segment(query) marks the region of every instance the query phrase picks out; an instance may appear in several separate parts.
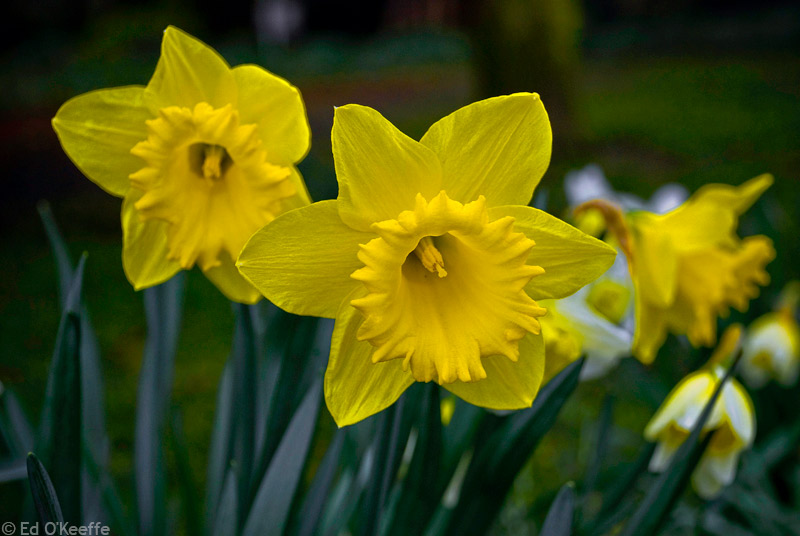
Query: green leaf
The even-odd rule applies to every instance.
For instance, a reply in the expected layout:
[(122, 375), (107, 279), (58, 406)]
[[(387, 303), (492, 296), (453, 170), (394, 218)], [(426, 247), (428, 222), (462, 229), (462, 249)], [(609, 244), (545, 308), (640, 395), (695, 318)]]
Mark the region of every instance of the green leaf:
[(5, 444), (11, 457), (18, 457), (24, 461), (25, 454), (33, 448), (34, 442), (34, 436), (33, 429), (16, 396), (10, 389), (4, 387), (0, 383), (0, 436)]
[(447, 534), (483, 534), (488, 530), (496, 517), (515, 478), (541, 439), (551, 428), (564, 404), (577, 387), (580, 372), (584, 358), (570, 364), (540, 390), (531, 408), (519, 411), (500, 419), (502, 423), (485, 441), (477, 440), (474, 454), (463, 483), (459, 499), (449, 519)]
[(263, 426), (263, 431), (259, 433), (255, 457), (256, 462), (253, 474), (253, 492), (265, 473), (291, 418), (313, 378), (318, 377), (318, 372), (309, 361), (318, 327), (318, 319), (311, 317), (299, 317), (278, 310), (273, 316), (264, 339), (262, 369), (267, 373), (261, 375), (265, 380), (259, 389), (265, 394), (265, 413), (259, 427)]
[(439, 393), (439, 386), (435, 384), (423, 385), (424, 392), (419, 411), (416, 415), (417, 431), (413, 454), (405, 478), (400, 485), (400, 492), (392, 520), (388, 522), (390, 527), (389, 534), (400, 536), (411, 534), (422, 534), (441, 500), (442, 489), (435, 485), (435, 478), (440, 472), (443, 445)]
[(320, 523), (338, 468), (344, 443), (346, 431), (340, 428), (335, 434), (333, 440), (329, 446), (315, 475), (311, 485), (304, 499), (297, 518), (299, 527), (296, 532), (296, 536), (313, 536), (318, 533), (317, 528)]
[(184, 280), (183, 271), (179, 273), (164, 284), (144, 290), (145, 311), (148, 331), (138, 385), (134, 445), (134, 473), (139, 532), (141, 536), (161, 536), (166, 530), (166, 472), (163, 448), (163, 440), (174, 370), (174, 361), (180, 327)]
[[(81, 358), (81, 380), (83, 437), (90, 450), (84, 452), (84, 456), (92, 456), (92, 461), (84, 459), (84, 465), (92, 463), (104, 473), (108, 473), (109, 453), (109, 443), (105, 423), (104, 398), (99, 346), (86, 307), (81, 304), (79, 312), (81, 327), (80, 354)], [(40, 202), (37, 207), (56, 261), (62, 309), (66, 308), (70, 284), (74, 274), (73, 265), (65, 242), (60, 232), (47, 202)], [(83, 469), (84, 481), (82, 502), (84, 521), (102, 519), (102, 489), (95, 479), (90, 479), (85, 466)]]
[(371, 536), (377, 533), (388, 493), (391, 485), (394, 481), (402, 454), (406, 444), (410, 430), (404, 431), (402, 427), (404, 406), (411, 394), (410, 389), (394, 404), (377, 415), (377, 427), (373, 444), (374, 448), (368, 487), (364, 490), (363, 503), (360, 508), (363, 515), (359, 520), (361, 524), (359, 533), (365, 536)]
[(172, 414), (170, 435), (177, 472), (177, 477), (185, 519), (187, 534), (201, 535), (201, 519), (197, 486), (189, 460), (189, 454), (180, 413), (175, 409)]
[(657, 533), (657, 529), (663, 522), (677, 498), (687, 483), (689, 475), (699, 459), (711, 435), (704, 441), (700, 440), (703, 427), (711, 414), (713, 407), (723, 388), (731, 376), (741, 355), (741, 350), (736, 360), (719, 383), (703, 410), (690, 434), (674, 455), (667, 468), (657, 478), (624, 528), (622, 536), (648, 536)]
[(540, 536), (570, 536), (572, 533), (572, 528), (575, 506), (575, 501), (574, 484), (570, 482), (564, 485), (558, 493), (549, 510), (541, 529)]
[(295, 413), (274, 455), (267, 471), (259, 487), (243, 530), (243, 536), (260, 536), (281, 535), (287, 523), (293, 499), (303, 471), (314, 433), (318, 415), (322, 390), (319, 379), (308, 391), (303, 401)]
[(0, 484), (13, 481), (20, 480), (27, 478), (26, 458), (15, 458), (0, 461)]
[(42, 525), (49, 523), (57, 523), (65, 521), (54, 487), (48, 474), (44, 466), (33, 453), (29, 453), (27, 459), (27, 466), (28, 478), (34, 502), (38, 515), (39, 520)]
[(52, 482), (62, 501), (62, 510), (65, 520), (71, 523), (80, 523), (82, 518), (81, 502), (82, 424), (81, 361), (80, 357), (81, 323), (78, 314), (86, 257), (84, 253), (75, 271), (59, 327), (53, 358), (51, 364), (36, 446), (43, 464), (50, 466)]
[(581, 528), (581, 533), (597, 535), (605, 534), (625, 519), (633, 510), (636, 504), (631, 500), (622, 500), (628, 495), (634, 491), (637, 479), (646, 471), (655, 448), (655, 444), (647, 444), (641, 451), (637, 459), (621, 472), (621, 476), (615, 481), (603, 488), (603, 501), (599, 512), (595, 518), (590, 522), (583, 520)]
[(207, 490), (205, 503), (206, 521), (206, 527), (216, 527), (215, 519), (221, 506), (220, 500), (227, 480), (233, 448), (235, 419), (233, 399), (234, 395), (231, 369), (232, 363), (230, 359), (224, 369), (218, 388), (213, 426), (206, 481)]
[(233, 536), (237, 534), (239, 501), (237, 496), (238, 482), (234, 469), (230, 468), (226, 474), (219, 503), (216, 509), (216, 515), (211, 533), (212, 536)]
[(255, 445), (257, 370), (256, 350), (257, 338), (255, 323), (257, 307), (235, 304), (236, 318), (234, 340), (232, 350), (233, 383), (235, 387), (234, 410), (236, 417), (234, 433), (235, 440), (233, 453), (238, 473), (239, 521), (244, 522), (251, 500), (251, 490), (254, 486), (253, 461)]

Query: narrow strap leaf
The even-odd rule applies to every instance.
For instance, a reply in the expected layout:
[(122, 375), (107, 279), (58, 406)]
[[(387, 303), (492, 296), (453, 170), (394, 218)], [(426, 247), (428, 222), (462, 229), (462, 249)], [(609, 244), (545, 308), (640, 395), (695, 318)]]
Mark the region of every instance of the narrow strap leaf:
[(315, 429), (319, 411), (322, 389), (320, 379), (307, 392), (303, 401), (293, 417), (275, 453), (257, 492), (242, 532), (243, 536), (278, 536), (282, 534), (289, 518), (290, 510), (296, 490), (303, 472)]
[(27, 466), (28, 478), (34, 502), (38, 515), (39, 520), (41, 524), (63, 522), (64, 520), (58, 498), (50, 478), (45, 468), (39, 460), (33, 453), (29, 453), (27, 459)]
[(574, 484), (570, 482), (562, 486), (551, 506), (546, 517), (539, 536), (570, 536), (572, 533), (572, 528), (575, 506), (575, 501)]

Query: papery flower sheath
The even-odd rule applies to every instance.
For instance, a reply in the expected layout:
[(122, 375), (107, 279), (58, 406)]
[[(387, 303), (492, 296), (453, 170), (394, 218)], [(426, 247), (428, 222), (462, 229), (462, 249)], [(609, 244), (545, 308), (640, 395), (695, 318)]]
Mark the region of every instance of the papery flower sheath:
[(197, 265), (228, 298), (251, 304), (261, 296), (237, 271), (233, 262), (250, 235), (284, 211), (310, 203), (303, 180), (294, 165), (303, 158), (309, 149), (310, 135), (304, 104), (297, 89), (282, 79), (255, 65), (230, 66), (211, 48), (173, 26), (164, 31), (160, 60), (148, 85), (104, 89), (80, 95), (62, 105), (52, 122), (66, 154), (87, 177), (111, 194), (122, 198), (123, 266), (127, 277), (137, 290), (164, 282), (180, 270)]
[(339, 189), (338, 199), (320, 202), (282, 215), (253, 236), (239, 257), (238, 268), (267, 298), (291, 313), (336, 318), (324, 385), (327, 405), (339, 426), (354, 423), (391, 405), (413, 381), (434, 381), (470, 403), (488, 408), (511, 409), (529, 407), (543, 378), (544, 350), (538, 318), (546, 313), (535, 300), (568, 296), (603, 273), (614, 262), (614, 249), (543, 212), (526, 206), (550, 160), (551, 126), (538, 95), (525, 93), (489, 99), (464, 107), (434, 124), (419, 142), (409, 138), (372, 108), (349, 104), (335, 109), (332, 144)]
[[(741, 336), (741, 326), (733, 325), (724, 334), (718, 347), (706, 367), (685, 377), (672, 391), (648, 424), (644, 433), (646, 440), (658, 442), (649, 467), (653, 472), (661, 472), (666, 469), (673, 455), (690, 434), (703, 410), (725, 374), (725, 363), (729, 362)], [(749, 395), (739, 382), (731, 378), (724, 386), (702, 431), (703, 436), (711, 434), (708, 445), (692, 475), (692, 485), (701, 498), (709, 499), (719, 494), (723, 487), (733, 482), (741, 452), (752, 445), (755, 435), (755, 411)]]
[(716, 341), (717, 318), (728, 314), (730, 307), (746, 312), (750, 300), (759, 295), (759, 287), (770, 282), (765, 267), (776, 255), (770, 238), (760, 235), (740, 239), (736, 234), (739, 216), (747, 210), (773, 182), (771, 175), (761, 175), (739, 186), (712, 184), (704, 186), (679, 207), (665, 214), (637, 211), (622, 215), (619, 209), (606, 202), (592, 200), (578, 208), (578, 212), (592, 208), (603, 211), (612, 233), (616, 235), (628, 257), (635, 290), (635, 329), (633, 345), (634, 355), (644, 363), (652, 363), (668, 332), (687, 335), (692, 346), (712, 346)]

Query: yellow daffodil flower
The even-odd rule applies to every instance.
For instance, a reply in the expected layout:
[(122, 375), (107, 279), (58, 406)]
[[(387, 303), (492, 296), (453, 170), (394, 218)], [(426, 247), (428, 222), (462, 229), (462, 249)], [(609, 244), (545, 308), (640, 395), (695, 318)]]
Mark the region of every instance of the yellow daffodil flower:
[(766, 314), (755, 320), (748, 328), (743, 346), (741, 369), (742, 377), (751, 388), (762, 388), (771, 378), (786, 386), (792, 386), (797, 380), (800, 369), (800, 327), (796, 319), (798, 298), (800, 298), (800, 282), (794, 281), (784, 289), (777, 310)]
[[(702, 431), (703, 435), (712, 434), (708, 445), (692, 475), (692, 484), (697, 494), (706, 500), (719, 494), (723, 487), (733, 482), (741, 452), (752, 444), (755, 433), (755, 414), (753, 404), (745, 389), (732, 377), (724, 386)], [(725, 373), (724, 363), (729, 361), (738, 344), (742, 327), (734, 324), (723, 336), (719, 346), (706, 368), (688, 375), (672, 391), (646, 427), (644, 434), (647, 440), (658, 442), (649, 467), (654, 472), (664, 471), (676, 451), (687, 438)]]
[(642, 211), (632, 212), (624, 216), (618, 208), (604, 201), (591, 201), (579, 207), (578, 212), (594, 208), (602, 211), (611, 231), (628, 257), (635, 291), (635, 329), (633, 345), (634, 355), (644, 363), (652, 363), (668, 332), (687, 335), (693, 346), (710, 346), (715, 343), (717, 316), (726, 316), (731, 305), (741, 311), (747, 310), (750, 300), (758, 295), (760, 286), (768, 283), (769, 277), (764, 268), (775, 256), (771, 239), (762, 235), (739, 239), (736, 234), (739, 216), (747, 210), (773, 182), (771, 175), (762, 175), (737, 187), (720, 184), (706, 185), (676, 209), (663, 215)]
[(298, 90), (282, 79), (253, 64), (232, 68), (210, 47), (172, 26), (164, 32), (160, 59), (148, 85), (104, 89), (80, 95), (63, 104), (53, 120), (53, 126), (67, 155), (87, 177), (111, 194), (122, 198), (123, 266), (128, 279), (137, 290), (164, 282), (182, 269), (198, 264), (208, 278), (231, 300), (253, 304), (261, 296), (237, 271), (233, 262), (250, 235), (284, 211), (310, 203), (302, 178), (294, 166), (309, 151), (310, 135), (304, 105)]
[(541, 318), (546, 354), (544, 381), (548, 381), (567, 365), (582, 355), (586, 354), (586, 361), (581, 371), (580, 379), (586, 381), (602, 377), (618, 363), (620, 359), (631, 352), (632, 335), (628, 319), (632, 320), (632, 300), (633, 291), (624, 256), (619, 255), (611, 269), (598, 279), (567, 298), (556, 300), (544, 300), (538, 303), (548, 310), (548, 314)]
[(530, 406), (541, 382), (545, 354), (538, 318), (546, 313), (535, 300), (566, 297), (603, 273), (614, 262), (614, 249), (543, 212), (526, 206), (550, 160), (551, 132), (548, 117), (537, 94), (524, 93), (484, 100), (462, 108), (434, 124), (419, 142), (409, 138), (373, 109), (353, 104), (336, 108), (331, 139), (339, 188), (338, 198), (285, 213), (253, 236), (239, 257), (239, 269), (267, 298), (291, 313), (336, 318), (324, 386), (327, 405), (339, 426), (355, 423), (391, 405), (413, 381), (435, 381), (469, 403), (495, 409), (516, 409)]

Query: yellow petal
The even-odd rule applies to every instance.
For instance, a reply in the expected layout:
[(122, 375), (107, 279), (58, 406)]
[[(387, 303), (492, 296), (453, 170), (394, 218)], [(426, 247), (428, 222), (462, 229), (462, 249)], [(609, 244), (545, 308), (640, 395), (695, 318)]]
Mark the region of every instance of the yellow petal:
[(539, 389), (543, 378), (545, 361), (544, 344), (542, 335), (529, 333), (519, 342), (519, 359), (514, 363), (504, 356), (492, 356), (482, 359), (487, 378), (475, 382), (467, 383), (459, 381), (442, 386), (471, 404), (492, 409), (503, 410), (521, 409), (530, 407)]
[(733, 246), (736, 242), (735, 232), (738, 224), (738, 217), (750, 207), (773, 182), (772, 175), (765, 174), (748, 181), (738, 187), (725, 184), (709, 184), (704, 186), (680, 207), (664, 216), (656, 217), (662, 220), (660, 224), (673, 238), (676, 251), (688, 251), (711, 245), (720, 245)]
[(235, 264), (230, 258), (226, 251), (222, 251), (219, 257), (220, 264), (204, 271), (204, 275), (230, 300), (241, 303), (249, 304), (253, 304), (259, 301), (262, 297), (258, 290), (247, 281), (237, 269)]
[(641, 213), (634, 217), (636, 223), (631, 226), (633, 243), (635, 254), (633, 261), (633, 277), (635, 288), (642, 294), (642, 298), (649, 303), (661, 307), (668, 307), (674, 302), (677, 282), (678, 257), (672, 234), (672, 227), (656, 223), (661, 216), (646, 213)]
[(289, 178), (289, 182), (294, 186), (295, 194), (288, 198), (282, 199), (280, 205), (281, 213), (297, 208), (303, 207), (308, 205), (312, 202), (304, 180), (298, 169), (293, 166), (287, 166), (290, 172)]
[(53, 127), (66, 154), (87, 177), (113, 196), (124, 197), (130, 187), (128, 175), (143, 167), (143, 161), (129, 153), (131, 148), (147, 137), (145, 121), (153, 117), (142, 102), (143, 88), (138, 86), (130, 86), (89, 92), (73, 98), (63, 104), (52, 121)]
[(634, 356), (645, 365), (653, 362), (659, 350), (666, 340), (667, 334), (667, 316), (664, 310), (649, 305), (641, 299), (641, 294), (637, 292), (635, 296), (635, 329), (632, 350)]
[(237, 263), (240, 270), (269, 300), (290, 313), (334, 318), (341, 303), (352, 290), (362, 286), (359, 282), (350, 278), (350, 274), (362, 265), (357, 257), (360, 244), (368, 242), (374, 235), (353, 230), (340, 221), (337, 209), (338, 202), (330, 200), (317, 203), (284, 214), (254, 234), (244, 248)]
[(205, 102), (216, 108), (221, 108), (228, 104), (237, 105), (237, 90), (235, 80), (227, 63), (216, 51), (204, 43), (173, 26), (169, 26), (164, 32), (160, 57), (154, 73), (145, 90), (145, 102), (155, 111), (166, 106), (178, 106), (192, 108), (200, 102)]
[(528, 205), (536, 186), (548, 167), (551, 155), (552, 137), (549, 119), (538, 95), (534, 93), (518, 93), (479, 101), (460, 109), (435, 123), (422, 138), (421, 143), (434, 151), (442, 164), (442, 186), (453, 199), (466, 203), (477, 199), (478, 195), (485, 195), (488, 206), (513, 205)]
[(540, 266), (545, 270), (544, 274), (532, 279), (524, 289), (535, 300), (551, 298), (562, 298), (572, 294), (604, 273), (613, 264), (616, 252), (611, 246), (582, 232), (568, 224), (540, 210), (525, 206), (505, 206), (489, 209), (490, 219), (495, 220), (505, 216), (511, 216), (515, 218), (514, 228), (536, 242), (528, 259), (528, 264)]
[[(690, 431), (715, 389), (717, 378), (712, 374), (704, 370), (687, 376), (672, 390), (645, 428), (644, 435), (647, 440), (652, 441), (659, 439), (659, 435), (671, 424), (677, 425), (685, 431)], [(721, 417), (722, 404), (720, 399), (718, 399), (711, 417), (705, 424), (704, 429), (712, 429), (717, 426)]]
[(331, 343), (331, 351), (324, 382), (324, 388), (326, 404), (337, 425), (341, 427), (355, 423), (383, 410), (395, 402), (400, 396), (414, 381), (411, 373), (402, 369), (402, 360), (373, 363), (371, 357), (374, 347), (368, 343), (357, 340), (357, 333), (363, 318), (361, 314), (350, 305), (351, 298), (356, 298), (361, 290), (357, 289), (344, 300), (336, 316), (336, 321)]
[(286, 165), (298, 162), (307, 154), (310, 144), (310, 131), (304, 103), (298, 89), (279, 77), (256, 65), (242, 65), (234, 68), (232, 72), (238, 88), (238, 107), (241, 123), (246, 124), (254, 123), (258, 125), (258, 131), (269, 162)]
[(141, 196), (140, 190), (132, 189), (129, 195), (124, 199), (122, 207), (123, 249), (123, 266), (126, 276), (136, 290), (151, 287), (161, 283), (169, 279), (180, 270), (179, 262), (168, 260), (167, 231), (168, 223), (160, 220), (153, 220), (141, 221), (138, 210), (133, 206)]
[(339, 185), (339, 211), (342, 221), (357, 230), (367, 231), (372, 223), (395, 218), (403, 211), (415, 208), (415, 196), (419, 193), (426, 199), (431, 200), (441, 189), (441, 168), (436, 156), (431, 150), (405, 135), (376, 111), (370, 108), (352, 104), (336, 108), (332, 133), (332, 144), (336, 173)]

